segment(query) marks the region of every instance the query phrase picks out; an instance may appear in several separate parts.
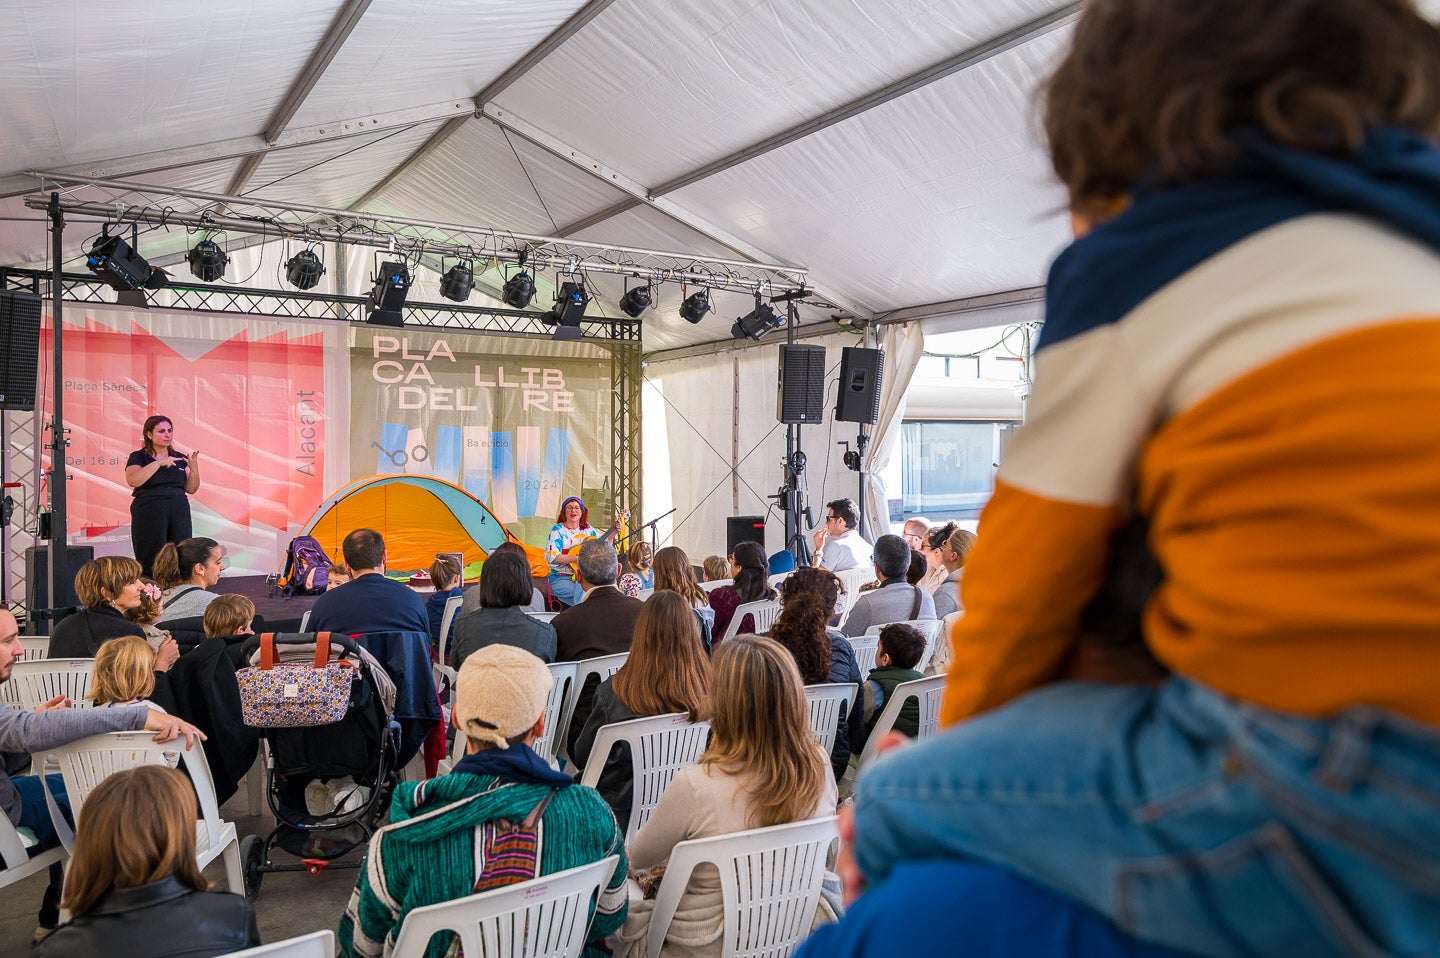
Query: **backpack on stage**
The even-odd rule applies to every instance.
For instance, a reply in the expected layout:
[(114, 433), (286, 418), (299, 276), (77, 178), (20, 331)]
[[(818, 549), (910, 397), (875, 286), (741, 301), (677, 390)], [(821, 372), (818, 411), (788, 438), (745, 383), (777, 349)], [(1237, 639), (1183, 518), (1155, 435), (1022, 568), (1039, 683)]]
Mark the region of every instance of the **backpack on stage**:
[(286, 557), (276, 587), (284, 595), (323, 593), (327, 586), (332, 563), (317, 540), (310, 536), (299, 536), (292, 539), (287, 549)]

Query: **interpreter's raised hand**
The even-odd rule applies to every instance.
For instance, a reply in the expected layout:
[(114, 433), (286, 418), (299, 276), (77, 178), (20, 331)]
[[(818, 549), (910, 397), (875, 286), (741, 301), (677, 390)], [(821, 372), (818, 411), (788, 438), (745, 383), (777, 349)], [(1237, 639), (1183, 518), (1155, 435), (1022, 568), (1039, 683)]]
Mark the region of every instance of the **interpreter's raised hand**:
[(160, 743), (172, 741), (182, 736), (185, 740), (185, 746), (188, 751), (197, 740), (204, 741), (207, 737), (201, 730), (177, 717), (155, 709), (149, 709), (144, 730), (155, 732), (153, 740)]
[(160, 464), (161, 468), (171, 467), (176, 465), (180, 461), (175, 457), (166, 453), (164, 456), (156, 457), (156, 462)]
[(73, 704), (69, 698), (63, 695), (58, 695), (39, 706), (33, 711), (40, 713), (54, 710), (71, 708)]
[(180, 656), (177, 641), (169, 634), (158, 648), (156, 655), (155, 671), (168, 672)]

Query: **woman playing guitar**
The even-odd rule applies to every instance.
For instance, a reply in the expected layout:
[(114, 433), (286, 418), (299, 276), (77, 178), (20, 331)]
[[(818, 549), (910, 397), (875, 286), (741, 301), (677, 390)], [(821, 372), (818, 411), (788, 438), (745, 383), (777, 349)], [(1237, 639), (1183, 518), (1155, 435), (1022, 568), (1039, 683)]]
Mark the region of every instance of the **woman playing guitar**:
[(579, 547), (585, 541), (592, 538), (611, 539), (619, 529), (619, 518), (603, 534), (591, 526), (588, 519), (588, 508), (580, 498), (572, 496), (562, 502), (557, 520), (547, 537), (546, 558), (550, 565), (549, 582), (552, 595), (567, 607), (578, 604), (584, 592), (574, 580), (574, 568), (578, 560)]

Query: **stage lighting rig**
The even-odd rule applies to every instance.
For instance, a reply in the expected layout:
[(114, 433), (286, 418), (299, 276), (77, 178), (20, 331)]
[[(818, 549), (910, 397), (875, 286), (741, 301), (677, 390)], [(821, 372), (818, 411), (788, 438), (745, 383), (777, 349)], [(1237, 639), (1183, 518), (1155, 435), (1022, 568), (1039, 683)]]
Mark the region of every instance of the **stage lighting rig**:
[(582, 281), (567, 281), (559, 284), (554, 306), (545, 321), (549, 324), (557, 327), (552, 338), (556, 340), (576, 340), (582, 337), (581, 324), (589, 300), (589, 296)]
[(304, 249), (292, 256), (286, 263), (286, 278), (294, 286), (301, 290), (310, 290), (318, 284), (325, 269), (318, 255), (312, 249)]
[(102, 229), (102, 236), (92, 247), (87, 256), (86, 263), (89, 269), (114, 289), (121, 291), (143, 289), (151, 279), (152, 269), (148, 262), (128, 243), (120, 236), (111, 236)]
[(411, 276), (405, 261), (386, 261), (380, 263), (374, 276), (367, 322), (373, 324), (398, 327), (403, 325), (402, 311), (411, 285)]
[(440, 292), (442, 296), (456, 302), (465, 302), (469, 297), (474, 286), (473, 265), (469, 260), (463, 260), (450, 267), (440, 279)]
[(632, 318), (637, 318), (652, 304), (653, 296), (652, 288), (648, 282), (644, 285), (628, 288), (628, 279), (626, 279), (626, 288), (618, 304), (621, 311)]
[(758, 292), (755, 296), (755, 308), (748, 314), (737, 319), (732, 327), (732, 335), (734, 339), (748, 338), (758, 341), (766, 334), (781, 325), (785, 321), (770, 304), (762, 302)]
[(524, 309), (529, 305), (535, 294), (535, 285), (532, 277), (524, 270), (528, 256), (528, 251), (524, 249), (517, 250), (519, 271), (510, 277), (504, 284), (502, 288), (502, 300), (509, 306), (515, 309)]
[(229, 259), (228, 255), (213, 240), (205, 239), (197, 243), (189, 252), (187, 259), (192, 275), (204, 282), (215, 282), (223, 278)]
[(711, 308), (711, 304), (709, 290), (700, 290), (684, 299), (679, 309), (679, 314), (683, 319), (692, 324), (699, 324)]

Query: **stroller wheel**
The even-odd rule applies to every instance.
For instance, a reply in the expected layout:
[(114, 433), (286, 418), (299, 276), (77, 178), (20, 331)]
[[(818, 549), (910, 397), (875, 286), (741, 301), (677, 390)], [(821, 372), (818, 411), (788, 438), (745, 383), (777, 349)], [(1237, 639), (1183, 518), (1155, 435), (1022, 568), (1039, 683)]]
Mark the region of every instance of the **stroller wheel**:
[(265, 841), (258, 836), (250, 835), (240, 841), (240, 852), (245, 895), (252, 904), (257, 899), (264, 872), (263, 867), (265, 863)]

